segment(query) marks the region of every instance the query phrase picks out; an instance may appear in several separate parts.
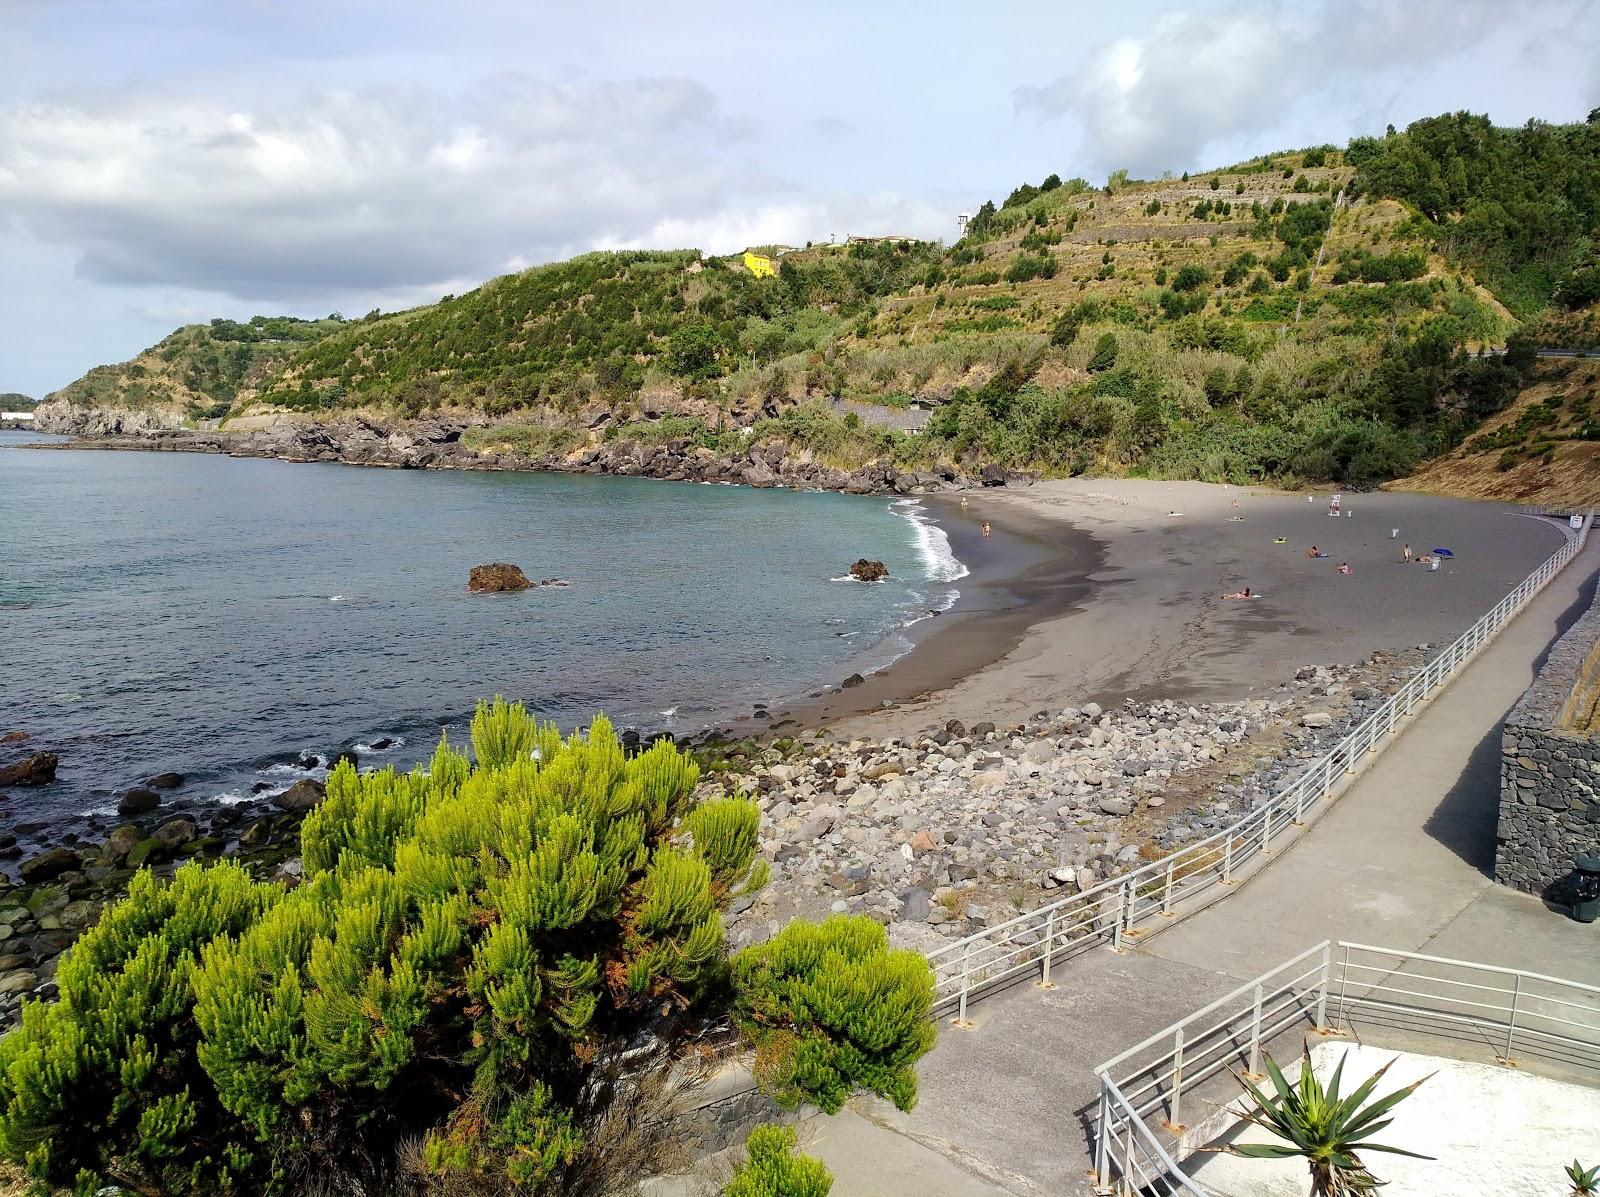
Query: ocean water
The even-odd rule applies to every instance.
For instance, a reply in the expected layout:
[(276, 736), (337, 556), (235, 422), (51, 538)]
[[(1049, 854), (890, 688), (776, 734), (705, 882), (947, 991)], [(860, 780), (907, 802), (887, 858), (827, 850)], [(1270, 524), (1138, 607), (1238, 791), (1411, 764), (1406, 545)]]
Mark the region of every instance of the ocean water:
[[(228, 803), (303, 775), (294, 758), (354, 747), (367, 763), (407, 766), (429, 754), (443, 728), (459, 741), (476, 698), (502, 693), (569, 727), (605, 710), (619, 725), (687, 733), (769, 703), (773, 711), (854, 671), (883, 666), (910, 646), (908, 627), (955, 602), (964, 568), (918, 502), (589, 476), (374, 470), (185, 454), (19, 450), (28, 434), (0, 433), (0, 729), (22, 728), (63, 759), (55, 786), (11, 791), (11, 822), (105, 812), (118, 792), (161, 770), (189, 774), (185, 794)], [(505, 595), (468, 595), (468, 569), (486, 561), (514, 561), (533, 579), (564, 578), (570, 585)], [(848, 565), (861, 556), (886, 561), (892, 581), (868, 586), (848, 579)]]

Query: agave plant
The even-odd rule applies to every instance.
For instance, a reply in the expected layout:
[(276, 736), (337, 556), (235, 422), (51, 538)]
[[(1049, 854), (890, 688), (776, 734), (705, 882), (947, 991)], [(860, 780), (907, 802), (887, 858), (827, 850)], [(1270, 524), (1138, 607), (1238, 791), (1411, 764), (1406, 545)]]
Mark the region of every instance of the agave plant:
[(1586, 1169), (1579, 1160), (1575, 1160), (1564, 1169), (1572, 1187), (1573, 1197), (1590, 1197), (1600, 1191), (1600, 1164)]
[(1375, 1151), (1426, 1159), (1433, 1157), (1374, 1142), (1369, 1137), (1390, 1125), (1389, 1112), (1429, 1078), (1425, 1078), (1376, 1100), (1370, 1098), (1394, 1060), (1376, 1071), (1347, 1096), (1341, 1096), (1342, 1073), (1347, 1057), (1342, 1057), (1325, 1087), (1317, 1076), (1306, 1049), (1298, 1082), (1291, 1086), (1270, 1056), (1265, 1064), (1276, 1095), (1270, 1095), (1243, 1077), (1238, 1078), (1250, 1104), (1244, 1119), (1281, 1139), (1283, 1143), (1235, 1144), (1225, 1149), (1232, 1154), (1253, 1158), (1306, 1158), (1311, 1176), (1311, 1197), (1370, 1197), (1381, 1184), (1363, 1165), (1357, 1151)]

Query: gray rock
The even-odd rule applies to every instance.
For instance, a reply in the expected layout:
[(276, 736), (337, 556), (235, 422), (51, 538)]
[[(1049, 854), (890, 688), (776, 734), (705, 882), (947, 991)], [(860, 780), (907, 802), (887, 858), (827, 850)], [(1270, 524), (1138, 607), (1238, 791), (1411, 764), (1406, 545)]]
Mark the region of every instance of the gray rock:
[(1101, 812), (1108, 815), (1121, 816), (1129, 814), (1131, 810), (1131, 804), (1123, 798), (1113, 796), (1109, 796), (1100, 799), (1097, 805)]
[(82, 863), (77, 853), (66, 847), (57, 846), (46, 850), (23, 862), (19, 868), (19, 875), (25, 883), (35, 884), (52, 880), (66, 872), (78, 869)]
[(117, 804), (118, 815), (128, 816), (147, 813), (156, 809), (160, 804), (160, 796), (154, 789), (138, 787), (129, 790), (122, 795)]
[(325, 789), (321, 782), (311, 779), (302, 779), (273, 797), (273, 802), (281, 809), (295, 813), (304, 813), (320, 803), (325, 795)]

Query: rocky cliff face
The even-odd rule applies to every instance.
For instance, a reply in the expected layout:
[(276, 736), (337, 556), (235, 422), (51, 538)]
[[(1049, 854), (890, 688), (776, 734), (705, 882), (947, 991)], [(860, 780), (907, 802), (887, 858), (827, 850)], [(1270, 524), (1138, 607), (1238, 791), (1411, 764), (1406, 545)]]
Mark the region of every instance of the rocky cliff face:
[(139, 436), (182, 428), (184, 413), (178, 408), (139, 408), (93, 407), (74, 404), (64, 399), (48, 399), (35, 410), (37, 430), (45, 432), (90, 437)]
[(389, 424), (359, 419), (320, 422), (285, 422), (241, 430), (191, 430), (137, 418), (160, 413), (62, 407), (53, 411), (43, 430), (81, 435), (100, 447), (219, 453), (297, 461), (331, 461), (379, 467), (550, 471), (650, 477), (678, 481), (737, 483), (761, 488), (782, 487), (862, 494), (917, 494), (969, 487), (1026, 484), (1032, 477), (988, 464), (970, 475), (950, 466), (934, 471), (903, 471), (890, 463), (874, 462), (848, 471), (827, 465), (777, 439), (753, 443), (733, 453), (717, 453), (686, 438), (648, 445), (630, 439), (592, 440), (570, 451), (540, 455), (504, 449), (475, 447), (462, 441), (469, 422), (433, 418)]

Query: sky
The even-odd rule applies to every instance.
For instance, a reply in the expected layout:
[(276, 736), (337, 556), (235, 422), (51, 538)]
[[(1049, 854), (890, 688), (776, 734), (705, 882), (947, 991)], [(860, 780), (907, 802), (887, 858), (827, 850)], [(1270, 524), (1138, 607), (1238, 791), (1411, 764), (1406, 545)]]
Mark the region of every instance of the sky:
[(828, 0), (665, 4), (636, 0), (0, 0), (0, 390), (43, 396), (100, 363), (126, 360), (185, 322), (283, 312), (304, 316), (391, 310), (461, 292), (494, 275), (594, 249), (694, 247), (723, 254), (754, 244), (889, 233), (954, 239), (957, 214), (1052, 173), (1099, 182), (1118, 167), (1145, 178), (1239, 162), (1259, 153), (1345, 140), (1457, 108), (1486, 113), (1499, 124), (1581, 120), (1600, 103), (1600, 0), (1265, 0), (1081, 2), (1077, 0)]

